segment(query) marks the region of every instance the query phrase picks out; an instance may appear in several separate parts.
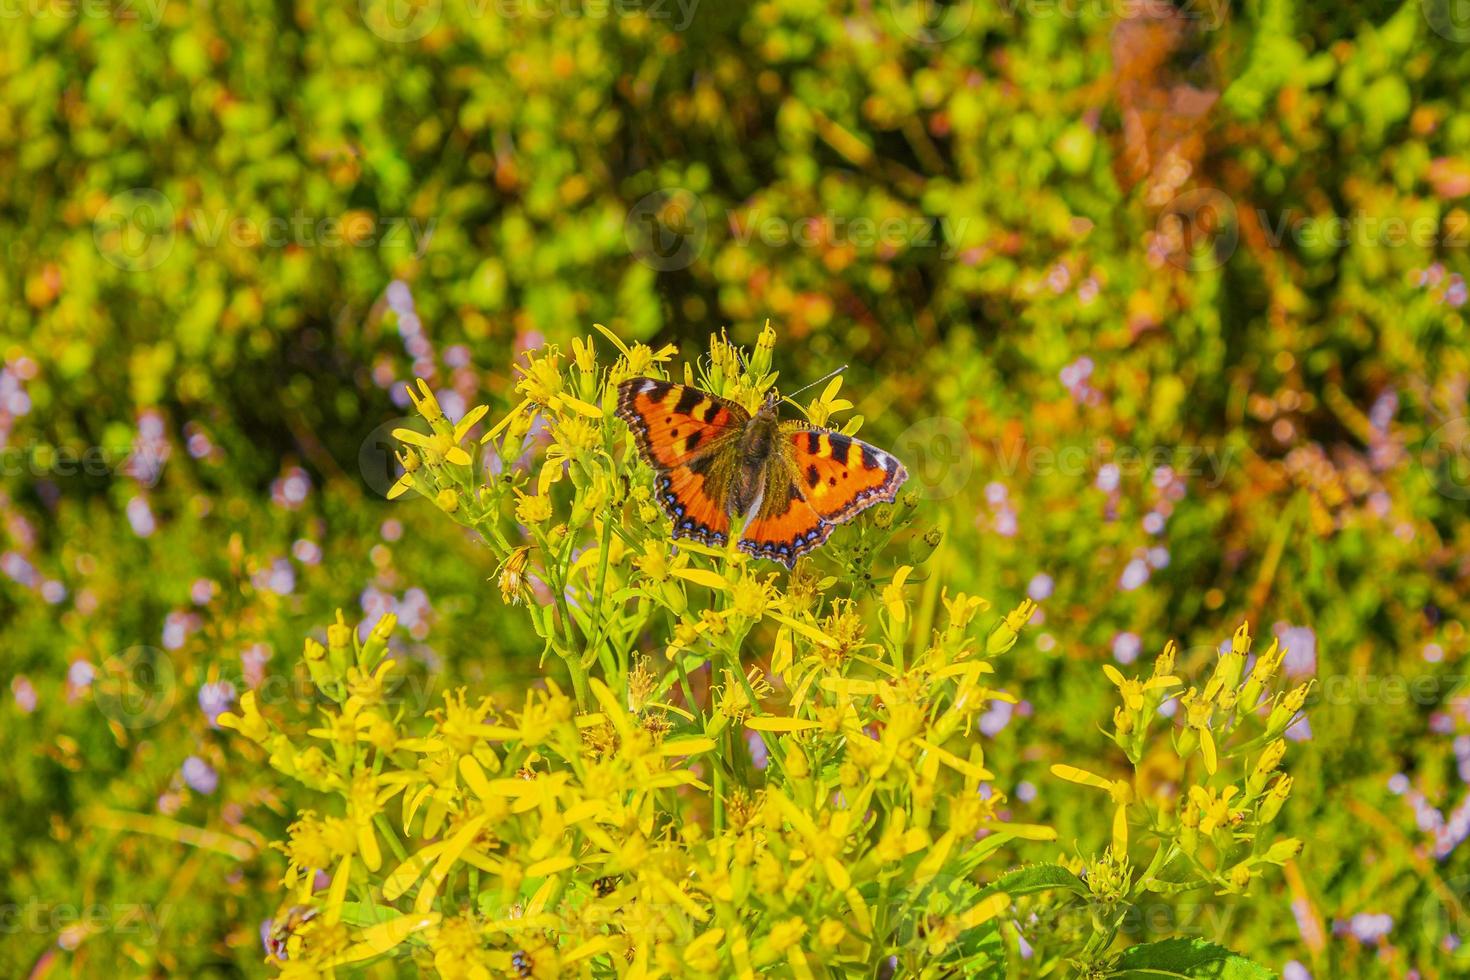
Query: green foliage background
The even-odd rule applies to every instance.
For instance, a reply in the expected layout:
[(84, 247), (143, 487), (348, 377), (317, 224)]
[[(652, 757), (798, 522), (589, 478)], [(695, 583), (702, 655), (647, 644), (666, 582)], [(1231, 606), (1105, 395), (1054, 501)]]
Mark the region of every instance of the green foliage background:
[[(1172, 637), (1198, 663), (1239, 623), (1311, 629), (1320, 697), (1292, 764), (1297, 790), (1281, 821), (1309, 846), (1275, 888), (1219, 907), (1218, 940), (1278, 969), (1295, 960), (1316, 975), (1453, 976), (1470, 866), (1462, 848), (1470, 722), (1462, 686), (1470, 528), (1465, 285), (1470, 165), (1469, 34), (1434, 0), (1324, 8), (1276, 0), (1228, 5), (959, 4), (934, 21), (923, 4), (786, 2), (592, 7), (493, 3), (117, 3), (10, 10), (0, 44), (0, 297), (4, 458), (0, 606), (7, 694), (0, 707), (6, 920), (0, 970), (256, 973), (281, 858), (265, 849), (298, 805), (238, 759), (198, 706), (201, 685), (248, 682), (242, 654), (292, 663), (301, 633), (381, 594), (420, 613), (413, 654), (432, 683), (514, 691), (536, 673), (537, 644), (502, 616), (484, 555), (418, 504), (383, 500), (375, 429), (408, 413), (400, 389), (411, 376), (503, 411), (517, 353), (604, 324), (627, 338), (680, 342), (691, 356), (712, 328), (748, 344), (768, 316), (782, 333), (776, 360), (789, 389), (845, 363), (866, 436), (905, 457), (947, 542), (936, 560), (948, 582), (1008, 608), (1047, 575), (1052, 589), (1004, 680), (1031, 708), (1005, 729), (1038, 792), (1023, 818), (1055, 823), (1063, 840), (1105, 841), (1108, 829), (1087, 793), (1047, 776), (1048, 765), (1089, 756), (1114, 695), (1096, 669), (1135, 635), (1146, 658)], [(105, 703), (109, 659), (140, 645), (164, 651), (157, 722), (123, 725)], [(246, 860), (179, 841), (185, 824), (249, 845)], [(169, 909), (160, 934), (116, 924), (131, 904)], [(217, 791), (190, 790), (179, 773), (189, 755), (218, 771)], [(53, 913), (100, 904), (112, 927), (79, 930)], [(74, 472), (87, 449), (100, 450), (106, 471)], [(1381, 939), (1357, 916), (1393, 916)], [(161, 822), (120, 831), (117, 813)]]

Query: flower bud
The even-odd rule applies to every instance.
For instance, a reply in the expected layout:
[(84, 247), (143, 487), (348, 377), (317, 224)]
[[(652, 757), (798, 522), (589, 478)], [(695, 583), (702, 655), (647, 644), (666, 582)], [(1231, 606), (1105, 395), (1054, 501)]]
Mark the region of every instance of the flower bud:
[(350, 662), (353, 649), (353, 631), (344, 621), (342, 611), (337, 611), (337, 622), (329, 626), (327, 631), (329, 656), (332, 677), (344, 677)]
[(396, 626), (397, 619), (395, 614), (389, 613), (382, 616), (374, 626), (363, 646), (359, 658), (359, 666), (366, 670), (373, 670), (386, 652), (388, 640)]
[(1286, 748), (1285, 741), (1279, 738), (1269, 744), (1262, 753), (1247, 781), (1247, 796), (1252, 799), (1263, 791), (1268, 780), (1283, 758)]
[(1163, 651), (1156, 659), (1153, 673), (1153, 677), (1162, 677), (1171, 676), (1174, 670), (1177, 652), (1177, 646), (1172, 640), (1167, 642)]
[(986, 647), (987, 655), (996, 656), (1004, 653), (1014, 646), (1018, 638), (1021, 627), (1030, 620), (1036, 609), (1036, 603), (1029, 599), (1025, 599), (998, 624), (988, 637)]
[(328, 660), (326, 648), (314, 639), (306, 638), (303, 656), (313, 682), (320, 691), (326, 693), (335, 688), (341, 677), (334, 677)]
[(1293, 781), (1291, 776), (1283, 774), (1276, 779), (1260, 806), (1258, 813), (1258, 818), (1261, 823), (1269, 823), (1273, 821), (1290, 795)]
[(1281, 865), (1297, 856), (1302, 849), (1302, 842), (1296, 838), (1286, 838), (1273, 844), (1262, 859), (1271, 864)]
[(457, 492), (451, 488), (444, 488), (435, 496), (435, 502), (438, 507), (445, 512), (451, 514), (455, 513), (459, 508), (459, 497)]

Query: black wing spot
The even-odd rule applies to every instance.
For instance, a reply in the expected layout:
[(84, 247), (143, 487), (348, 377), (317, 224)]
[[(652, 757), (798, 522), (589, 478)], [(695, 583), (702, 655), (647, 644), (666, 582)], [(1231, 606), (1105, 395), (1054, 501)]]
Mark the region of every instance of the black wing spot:
[(676, 414), (689, 415), (704, 397), (698, 390), (690, 387), (684, 387), (674, 410)]
[(876, 455), (871, 448), (864, 444), (861, 449), (861, 457), (863, 465), (866, 469), (875, 469), (879, 466)]
[(809, 431), (806, 433), (808, 442), (807, 451), (812, 454), (818, 454), (820, 447), (820, 434), (815, 431)]
[(835, 477), (829, 477), (828, 482), (829, 486), (836, 486), (838, 482), (837, 478)]
[(684, 449), (686, 453), (692, 451), (702, 440), (703, 434), (697, 430), (692, 432), (685, 440)]
[(813, 487), (817, 486), (820, 481), (819, 473), (816, 466), (813, 464), (808, 467), (806, 475), (808, 484)]

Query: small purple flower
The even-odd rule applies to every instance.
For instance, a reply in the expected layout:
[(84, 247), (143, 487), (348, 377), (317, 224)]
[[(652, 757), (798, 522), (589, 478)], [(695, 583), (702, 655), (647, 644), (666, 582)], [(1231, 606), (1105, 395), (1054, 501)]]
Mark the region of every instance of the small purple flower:
[(1148, 581), (1150, 573), (1149, 567), (1144, 560), (1135, 558), (1128, 563), (1120, 577), (1119, 587), (1125, 591), (1132, 591), (1140, 587)]
[(1167, 567), (1170, 562), (1170, 554), (1167, 548), (1160, 546), (1156, 546), (1149, 549), (1147, 553), (1147, 561), (1154, 569), (1162, 569)]
[(1138, 635), (1130, 631), (1118, 633), (1113, 639), (1112, 646), (1112, 655), (1117, 662), (1124, 665), (1132, 664), (1138, 657), (1141, 650), (1141, 641)]
[(384, 521), (380, 529), (380, 533), (384, 540), (390, 542), (396, 542), (401, 538), (403, 531), (403, 526), (399, 520), (390, 518)]
[(1037, 602), (1044, 601), (1053, 594), (1054, 582), (1052, 577), (1044, 573), (1037, 573), (1030, 581), (1028, 585), (1027, 594), (1030, 599)]
[(146, 538), (152, 535), (156, 529), (156, 523), (147, 499), (141, 496), (135, 496), (129, 500), (126, 506), (126, 515), (133, 531), (138, 537)]
[(35, 711), (38, 703), (37, 693), (30, 679), (23, 675), (18, 675), (12, 680), (11, 689), (16, 705), (22, 713), (29, 714)]
[(1018, 523), (1014, 512), (1008, 509), (1000, 512), (995, 516), (994, 528), (997, 533), (1004, 537), (1014, 537), (1018, 531)]
[(1293, 626), (1283, 623), (1276, 623), (1275, 630), (1278, 641), (1287, 651), (1283, 660), (1283, 673), (1290, 678), (1300, 678), (1314, 675), (1317, 669), (1316, 656), (1317, 641), (1313, 629), (1305, 626)]
[(190, 585), (190, 600), (196, 605), (201, 606), (206, 605), (212, 600), (219, 590), (217, 583), (210, 579), (204, 578), (198, 578)]
[(233, 706), (237, 693), (235, 687), (229, 681), (217, 681), (201, 685), (198, 694), (198, 704), (211, 727), (217, 727), (217, 716)]
[(1376, 914), (1366, 913), (1357, 913), (1349, 920), (1348, 931), (1362, 943), (1375, 943), (1387, 937), (1393, 928), (1394, 922), (1393, 917), (1385, 913)]
[(1015, 792), (1018, 800), (1027, 803), (1031, 802), (1037, 797), (1037, 789), (1034, 784), (1028, 781), (1022, 781), (1017, 784)]
[(184, 762), (181, 768), (181, 774), (186, 784), (197, 792), (206, 795), (212, 795), (218, 787), (218, 773), (203, 760), (196, 756), (189, 756)]
[(1401, 772), (1395, 774), (1388, 779), (1388, 789), (1395, 795), (1403, 795), (1410, 788), (1410, 781), (1406, 774)]
[(1283, 969), (1282, 974), (1282, 980), (1312, 980), (1311, 975), (1304, 965), (1294, 959), (1287, 963)]
[(292, 544), (292, 555), (296, 560), (304, 565), (316, 565), (321, 561), (322, 551), (317, 543), (308, 539), (299, 539)]
[(1163, 515), (1156, 511), (1151, 511), (1143, 518), (1142, 525), (1145, 532), (1151, 535), (1158, 535), (1164, 530), (1165, 524), (1165, 519)]
[(758, 732), (748, 731), (746, 735), (748, 747), (754, 764), (758, 770), (764, 771), (769, 763), (769, 751), (767, 745)]
[(978, 725), (982, 733), (988, 737), (995, 737), (1006, 727), (1011, 719), (1014, 709), (1011, 703), (1003, 701), (995, 701), (990, 706), (980, 717)]
[(1096, 487), (1100, 490), (1110, 493), (1116, 491), (1120, 482), (1120, 469), (1115, 463), (1106, 463), (1099, 468), (1096, 480)]
[(68, 683), (74, 688), (80, 690), (90, 687), (95, 677), (95, 668), (90, 662), (84, 659), (73, 661), (68, 670)]
[(989, 504), (993, 507), (997, 507), (1007, 501), (1008, 497), (1008, 489), (1004, 484), (994, 481), (992, 481), (985, 486), (985, 496)]

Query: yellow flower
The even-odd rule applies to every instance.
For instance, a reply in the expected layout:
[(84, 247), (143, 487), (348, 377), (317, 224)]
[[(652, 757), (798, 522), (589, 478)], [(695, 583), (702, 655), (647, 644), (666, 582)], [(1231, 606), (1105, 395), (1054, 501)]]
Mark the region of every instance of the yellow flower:
[(807, 414), (810, 421), (817, 426), (827, 426), (832, 415), (838, 412), (850, 410), (853, 406), (853, 402), (837, 397), (843, 382), (842, 374), (835, 375), (819, 396), (811, 401), (807, 408)]
[(1003, 618), (987, 639), (986, 650), (988, 655), (997, 656), (1004, 653), (1013, 647), (1019, 636), (1020, 630), (1030, 619), (1038, 606), (1030, 598), (1024, 600), (1014, 609)]
[(551, 518), (552, 510), (549, 494), (526, 495), (517, 488), (516, 493), (518, 500), (516, 511), (517, 520), (528, 526), (543, 524)]
[(240, 715), (229, 711), (221, 713), (217, 716), (217, 724), (221, 727), (235, 730), (257, 744), (263, 744), (273, 735), (269, 724), (260, 713), (257, 707), (256, 692), (252, 690), (242, 694), (240, 701)]
[(406, 385), (406, 391), (419, 414), (432, 425), (444, 418), (442, 410), (434, 394), (424, 379), (415, 379), (418, 391), (411, 385)]
[(407, 428), (395, 428), (390, 435), (405, 444), (417, 447), (421, 450), (424, 462), (432, 467), (447, 463), (469, 466), (473, 460), (464, 449), (458, 446), (456, 438), (452, 432), (435, 433), (427, 435), (416, 430)]
[(516, 365), (515, 371), (522, 376), (516, 385), (516, 390), (539, 405), (550, 406), (552, 402), (563, 390), (563, 379), (560, 368), (560, 350), (549, 344), (541, 350), (539, 358), (535, 353), (527, 353), (527, 366)]
[(1179, 679), (1171, 676), (1163, 677), (1155, 676), (1145, 683), (1133, 678), (1125, 678), (1116, 668), (1109, 664), (1101, 666), (1106, 676), (1119, 690), (1125, 705), (1130, 711), (1137, 712), (1144, 708), (1145, 692), (1180, 685)]
[(904, 583), (913, 570), (909, 565), (903, 565), (896, 571), (891, 582), (883, 588), (882, 600), (888, 615), (893, 623), (902, 625), (906, 620), (908, 611), (903, 590)]
[(1208, 835), (1212, 834), (1218, 829), (1232, 827), (1244, 817), (1244, 812), (1231, 806), (1231, 801), (1239, 792), (1238, 787), (1232, 785), (1225, 788), (1222, 792), (1212, 788), (1207, 789), (1199, 786), (1192, 786), (1189, 791), (1189, 799), (1199, 813), (1199, 830)]

